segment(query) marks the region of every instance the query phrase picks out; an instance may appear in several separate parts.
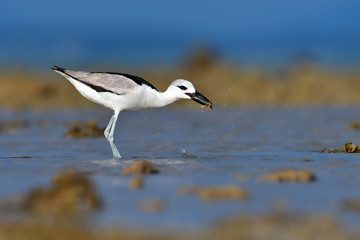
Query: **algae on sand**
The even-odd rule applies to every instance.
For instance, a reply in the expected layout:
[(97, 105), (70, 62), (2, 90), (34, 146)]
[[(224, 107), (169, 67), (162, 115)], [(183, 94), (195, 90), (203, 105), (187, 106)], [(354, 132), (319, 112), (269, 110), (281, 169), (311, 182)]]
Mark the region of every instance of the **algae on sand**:
[(327, 152), (330, 153), (360, 153), (360, 149), (358, 145), (351, 143), (353, 142), (348, 142), (347, 144), (346, 142), (342, 148), (335, 148), (329, 149), (325, 148), (321, 150), (321, 153)]
[(37, 188), (30, 191), (23, 200), (22, 208), (26, 211), (35, 214), (65, 215), (69, 215), (97, 210), (101, 208), (102, 202), (98, 193), (87, 176), (81, 173), (75, 172), (64, 172), (54, 177), (52, 181), (52, 185), (49, 189), (43, 188)]
[(127, 167), (123, 170), (123, 174), (156, 174), (160, 172), (154, 168), (150, 162), (146, 160), (141, 160), (139, 161), (138, 161), (128, 167)]
[(279, 171), (262, 175), (259, 179), (260, 181), (273, 182), (312, 182), (316, 180), (315, 176), (311, 171), (307, 170), (302, 170), (287, 169)]
[(95, 121), (92, 120), (87, 122), (79, 124), (75, 124), (63, 135), (66, 137), (76, 138), (91, 137), (103, 137), (105, 128), (102, 128), (97, 125), (96, 121)]

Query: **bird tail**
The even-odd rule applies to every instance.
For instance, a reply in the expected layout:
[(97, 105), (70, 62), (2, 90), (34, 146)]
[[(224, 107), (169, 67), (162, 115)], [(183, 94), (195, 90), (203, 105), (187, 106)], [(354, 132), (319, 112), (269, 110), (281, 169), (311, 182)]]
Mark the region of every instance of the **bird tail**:
[(49, 67), (55, 71), (62, 72), (64, 73), (65, 69), (55, 65), (52, 66), (54, 67)]

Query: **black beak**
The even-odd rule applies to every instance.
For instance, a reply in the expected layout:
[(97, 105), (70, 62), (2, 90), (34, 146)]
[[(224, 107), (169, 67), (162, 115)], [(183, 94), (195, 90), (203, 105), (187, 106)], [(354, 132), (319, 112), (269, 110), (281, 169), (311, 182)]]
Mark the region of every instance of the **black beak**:
[(210, 108), (210, 110), (213, 106), (212, 102), (204, 96), (198, 92), (197, 91), (194, 93), (184, 93), (187, 95), (191, 97), (191, 99), (200, 104), (203, 105), (209, 106)]

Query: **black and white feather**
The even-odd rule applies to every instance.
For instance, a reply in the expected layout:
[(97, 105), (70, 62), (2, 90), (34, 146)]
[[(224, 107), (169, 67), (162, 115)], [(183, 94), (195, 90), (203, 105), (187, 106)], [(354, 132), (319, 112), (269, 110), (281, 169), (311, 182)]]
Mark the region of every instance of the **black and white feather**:
[(157, 91), (158, 91), (154, 86), (145, 80), (139, 77), (133, 75), (121, 73), (109, 72), (93, 72), (75, 71), (67, 70), (57, 66), (52, 67), (52, 69), (58, 72), (66, 75), (65, 77), (69, 77), (83, 83), (87, 85), (93, 89), (98, 92), (109, 92), (120, 95), (123, 95), (127, 93), (140, 85), (145, 85)]

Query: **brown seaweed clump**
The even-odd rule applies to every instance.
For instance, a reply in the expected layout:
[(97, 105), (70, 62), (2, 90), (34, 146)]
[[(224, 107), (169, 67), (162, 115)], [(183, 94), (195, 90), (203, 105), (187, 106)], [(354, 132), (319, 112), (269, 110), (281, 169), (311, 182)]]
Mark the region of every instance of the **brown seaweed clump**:
[(81, 124), (74, 124), (64, 135), (64, 136), (74, 138), (93, 137), (100, 137), (104, 136), (104, 132), (105, 128), (102, 128), (97, 125), (96, 121), (92, 120)]
[(263, 175), (259, 178), (260, 181), (275, 182), (312, 182), (316, 180), (316, 178), (314, 174), (310, 171), (306, 170), (285, 169), (280, 171)]
[(326, 152), (331, 153), (360, 153), (360, 149), (358, 145), (351, 143), (353, 142), (348, 142), (347, 144), (346, 142), (342, 148), (338, 148), (328, 149), (326, 148), (321, 150), (322, 153)]
[(235, 185), (227, 185), (223, 186), (207, 186), (203, 187), (195, 186), (185, 186), (179, 189), (179, 193), (185, 195), (196, 195), (199, 199), (207, 201), (215, 201), (238, 200), (243, 200), (248, 198), (249, 197), (249, 193), (245, 190), (239, 186)]
[(97, 192), (91, 182), (84, 174), (73, 172), (65, 172), (56, 176), (52, 180), (52, 185), (49, 189), (41, 188), (35, 189), (29, 192), (25, 198), (23, 203), (23, 207), (25, 210), (35, 214), (45, 214), (66, 215), (95, 210), (101, 208), (101, 200)]
[(346, 153), (360, 153), (360, 148), (356, 145), (351, 142), (347, 143), (343, 146), (343, 147), (342, 151)]
[(140, 160), (131, 165), (123, 170), (123, 174), (155, 174), (159, 172), (158, 170), (154, 169), (152, 165), (149, 161), (145, 160)]

